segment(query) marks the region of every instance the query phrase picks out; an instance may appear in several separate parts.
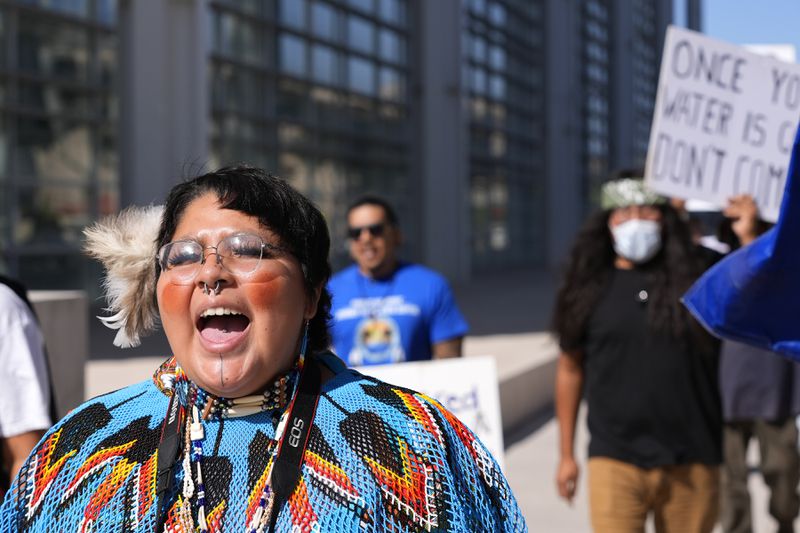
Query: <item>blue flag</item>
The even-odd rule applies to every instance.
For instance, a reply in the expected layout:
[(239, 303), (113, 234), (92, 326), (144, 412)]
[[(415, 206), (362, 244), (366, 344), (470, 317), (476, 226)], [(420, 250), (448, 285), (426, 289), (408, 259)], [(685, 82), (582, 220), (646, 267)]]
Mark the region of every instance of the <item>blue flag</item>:
[(775, 226), (752, 243), (730, 254), (707, 271), (689, 290), (682, 301), (694, 316), (711, 332), (719, 337), (746, 343), (785, 354), (800, 362), (800, 130), (795, 139), (779, 216)]

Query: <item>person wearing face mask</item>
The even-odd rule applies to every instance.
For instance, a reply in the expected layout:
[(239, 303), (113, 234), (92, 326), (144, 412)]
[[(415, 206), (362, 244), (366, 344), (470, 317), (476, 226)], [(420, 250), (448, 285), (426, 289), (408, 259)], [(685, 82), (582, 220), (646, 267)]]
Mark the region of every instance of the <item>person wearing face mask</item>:
[(555, 402), (560, 431), (560, 459), (555, 480), (560, 495), (569, 502), (575, 495), (579, 471), (573, 450), (578, 408), (583, 393), (587, 402), (590, 440), (588, 452), (588, 485), (591, 521), (595, 532), (641, 532), (649, 514), (653, 515), (656, 532), (711, 532), (718, 514), (722, 419), (717, 389), (718, 343), (694, 321), (680, 303), (680, 297), (706, 267), (708, 256), (694, 245), (687, 224), (666, 200), (646, 189), (641, 179), (625, 178), (606, 182), (601, 195), (602, 210), (590, 217), (576, 239), (555, 304), (553, 324), (561, 349), (557, 365)]

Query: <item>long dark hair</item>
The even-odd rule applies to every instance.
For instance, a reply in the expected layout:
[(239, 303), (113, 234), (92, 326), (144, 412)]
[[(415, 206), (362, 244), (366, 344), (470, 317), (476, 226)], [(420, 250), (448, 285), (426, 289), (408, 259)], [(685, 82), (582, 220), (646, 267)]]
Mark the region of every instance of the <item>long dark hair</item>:
[[(234, 210), (258, 218), (259, 222), (279, 237), (281, 245), (288, 249), (299, 261), (303, 273), (306, 292), (309, 296), (320, 288), (320, 296), (316, 313), (309, 323), (309, 352), (313, 353), (325, 350), (330, 346), (330, 336), (327, 325), (330, 318), (331, 297), (326, 287), (331, 271), (329, 260), (330, 237), (324, 217), (311, 201), (297, 191), (283, 179), (272, 175), (261, 169), (245, 166), (235, 166), (220, 169), (194, 178), (177, 185), (172, 189), (165, 203), (162, 221), (157, 240), (157, 248), (171, 240), (185, 210), (192, 201), (210, 192), (215, 194), (224, 208)], [(155, 267), (158, 275), (157, 261)]]
[[(691, 317), (679, 299), (706, 267), (703, 257), (692, 243), (688, 226), (670, 205), (657, 206), (662, 214), (662, 248), (654, 258), (637, 268), (644, 272), (651, 288), (648, 309), (648, 323), (653, 330), (667, 333), (678, 339), (699, 344), (699, 348), (712, 348), (714, 342)], [(571, 351), (582, 347), (588, 321), (612, 274), (616, 255), (608, 223), (611, 209), (592, 214), (578, 234), (568, 259), (563, 282), (558, 292), (551, 327), (557, 333), (562, 350)]]

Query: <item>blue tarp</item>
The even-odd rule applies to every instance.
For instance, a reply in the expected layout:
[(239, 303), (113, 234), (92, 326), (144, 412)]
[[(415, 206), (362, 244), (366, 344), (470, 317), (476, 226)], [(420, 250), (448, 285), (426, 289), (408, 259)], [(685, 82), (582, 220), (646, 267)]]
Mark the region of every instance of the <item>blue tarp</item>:
[(800, 130), (795, 140), (779, 217), (775, 226), (752, 243), (728, 255), (705, 273), (689, 290), (683, 298), (684, 303), (695, 317), (710, 331), (719, 337), (742, 342), (783, 353), (800, 362)]

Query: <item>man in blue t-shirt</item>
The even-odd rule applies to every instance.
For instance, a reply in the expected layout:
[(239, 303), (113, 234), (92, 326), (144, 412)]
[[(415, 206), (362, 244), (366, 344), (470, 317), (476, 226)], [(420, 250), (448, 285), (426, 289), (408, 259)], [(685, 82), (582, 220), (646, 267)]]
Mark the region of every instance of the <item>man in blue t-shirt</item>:
[(402, 238), (395, 212), (385, 200), (374, 196), (365, 196), (352, 203), (347, 212), (350, 253), (356, 263), (334, 275), (329, 283), (329, 289), (333, 297), (332, 314), (332, 334), (336, 353), (350, 365), (380, 364), (461, 356), (463, 336), (468, 332), (467, 323), (458, 309), (447, 281), (439, 274), (422, 266), (399, 261), (396, 252)]

